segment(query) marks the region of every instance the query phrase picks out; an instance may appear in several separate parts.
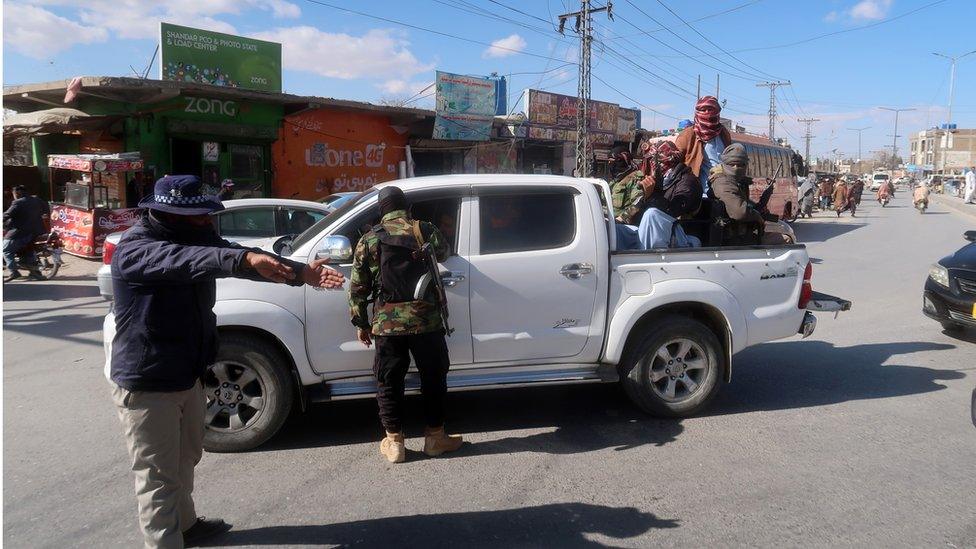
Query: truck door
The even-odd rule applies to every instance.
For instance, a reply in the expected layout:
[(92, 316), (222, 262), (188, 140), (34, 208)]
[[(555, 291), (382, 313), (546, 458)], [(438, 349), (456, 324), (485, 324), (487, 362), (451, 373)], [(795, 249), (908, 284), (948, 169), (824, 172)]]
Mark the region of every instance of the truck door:
[(576, 189), (559, 186), (522, 187), (477, 187), (477, 207), (473, 209), (471, 271), (471, 326), (475, 363), (572, 357), (581, 353), (587, 341), (594, 315), (598, 278), (597, 246), (589, 203)]
[[(440, 265), (446, 285), (451, 325), (455, 332), (447, 341), (452, 365), (470, 364), (472, 355), (468, 303), (468, 262), (466, 257), (468, 245), (468, 213), (470, 200), (465, 187), (446, 190), (407, 192), (414, 218), (430, 222), (439, 227), (451, 244), (452, 255)], [(318, 373), (334, 377), (371, 375), (374, 348), (367, 348), (357, 340), (355, 327), (350, 323), (348, 281), (343, 291), (324, 291), (306, 287), (306, 346), (313, 369)], [(360, 237), (379, 221), (378, 206), (374, 198), (369, 207), (361, 211), (332, 233), (347, 236), (354, 248)], [(351, 262), (334, 266), (348, 278), (351, 271)]]

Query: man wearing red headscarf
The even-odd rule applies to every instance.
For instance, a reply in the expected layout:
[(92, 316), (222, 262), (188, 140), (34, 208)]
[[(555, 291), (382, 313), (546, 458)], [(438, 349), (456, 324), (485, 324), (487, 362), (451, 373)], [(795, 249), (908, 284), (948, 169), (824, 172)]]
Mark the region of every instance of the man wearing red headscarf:
[(730, 132), (720, 122), (720, 115), (721, 107), (717, 99), (712, 96), (703, 96), (698, 101), (695, 108), (694, 124), (680, 132), (674, 143), (683, 155), (683, 161), (700, 180), (704, 192), (707, 193), (709, 189), (708, 175), (711, 168), (721, 163), (720, 157), (723, 150), (732, 143)]

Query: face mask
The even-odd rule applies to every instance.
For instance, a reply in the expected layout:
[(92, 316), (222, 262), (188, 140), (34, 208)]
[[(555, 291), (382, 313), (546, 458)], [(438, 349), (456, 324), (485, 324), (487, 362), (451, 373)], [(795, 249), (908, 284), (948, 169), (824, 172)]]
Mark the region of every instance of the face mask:
[(746, 177), (747, 171), (747, 166), (732, 166), (727, 164), (723, 164), (724, 171), (734, 177)]
[(148, 218), (150, 225), (157, 231), (166, 238), (171, 241), (183, 244), (199, 244), (211, 241), (218, 237), (216, 230), (212, 224), (209, 224), (200, 226), (188, 223), (175, 223), (161, 220), (150, 212)]

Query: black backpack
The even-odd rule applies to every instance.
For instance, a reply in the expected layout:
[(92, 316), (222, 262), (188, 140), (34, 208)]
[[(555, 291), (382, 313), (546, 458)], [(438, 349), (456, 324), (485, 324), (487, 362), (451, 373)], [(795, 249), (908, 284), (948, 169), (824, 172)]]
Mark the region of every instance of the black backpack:
[(413, 235), (392, 235), (381, 225), (374, 226), (373, 231), (378, 236), (379, 282), (380, 289), (377, 302), (381, 304), (418, 301), (418, 296), (426, 301), (433, 301), (430, 290), (433, 286), (428, 284), (426, 290), (419, 287), (429, 281), (429, 269), (424, 259), (419, 252), (420, 248), (429, 236), (423, 234), (422, 226), (419, 221), (413, 221)]

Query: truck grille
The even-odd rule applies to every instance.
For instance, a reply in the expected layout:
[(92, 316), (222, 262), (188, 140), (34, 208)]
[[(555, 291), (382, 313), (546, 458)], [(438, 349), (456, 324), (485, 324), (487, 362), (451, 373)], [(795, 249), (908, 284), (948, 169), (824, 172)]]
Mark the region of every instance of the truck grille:
[(971, 294), (976, 294), (976, 280), (961, 278), (957, 278), (957, 282), (961, 291)]

